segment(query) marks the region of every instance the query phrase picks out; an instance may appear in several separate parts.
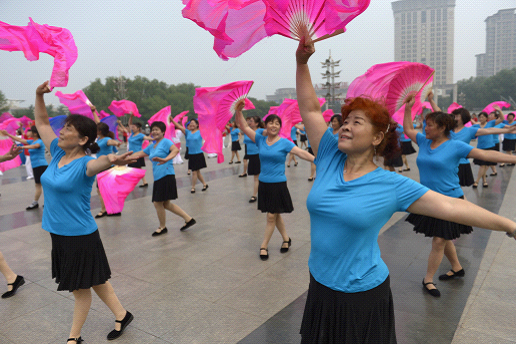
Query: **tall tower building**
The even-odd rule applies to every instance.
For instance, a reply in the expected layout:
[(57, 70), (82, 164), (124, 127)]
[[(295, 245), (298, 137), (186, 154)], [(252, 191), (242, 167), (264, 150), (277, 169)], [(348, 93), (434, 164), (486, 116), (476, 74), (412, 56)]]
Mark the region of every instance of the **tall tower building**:
[(495, 14), (486, 18), (486, 53), (476, 55), (477, 63), (476, 76), (484, 76), (488, 77), (494, 75), (502, 69), (513, 69), (516, 65), (516, 8), (500, 10)]
[(395, 61), (406, 61), (423, 63), (435, 69), (434, 85), (438, 87), (448, 85), (447, 89), (452, 87), (453, 81), (454, 47), (454, 16), (455, 0), (402, 0), (391, 2), (395, 20)]

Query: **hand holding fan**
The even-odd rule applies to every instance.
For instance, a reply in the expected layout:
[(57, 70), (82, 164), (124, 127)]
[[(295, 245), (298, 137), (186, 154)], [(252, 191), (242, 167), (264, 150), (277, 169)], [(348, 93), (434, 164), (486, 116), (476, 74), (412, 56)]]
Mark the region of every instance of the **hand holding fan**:
[(510, 103), (503, 101), (498, 101), (491, 103), (482, 110), (488, 114), (496, 110), (496, 106), (500, 108), (501, 109), (510, 107), (511, 105)]

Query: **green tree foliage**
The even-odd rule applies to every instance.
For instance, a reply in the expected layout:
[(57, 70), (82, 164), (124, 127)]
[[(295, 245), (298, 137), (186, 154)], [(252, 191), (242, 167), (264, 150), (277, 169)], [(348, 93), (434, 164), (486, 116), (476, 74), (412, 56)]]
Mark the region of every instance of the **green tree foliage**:
[(482, 109), (491, 102), (503, 100), (501, 97), (515, 99), (516, 93), (516, 68), (509, 70), (502, 70), (492, 77), (473, 77), (459, 81), (458, 82), (458, 95), (462, 92), (465, 94), (465, 104), (462, 104), (468, 109), (474, 111), (478, 111)]
[(249, 97), (249, 98), (254, 105), (256, 109), (248, 110), (244, 111), (244, 117), (258, 116), (262, 119), (269, 111), (271, 106), (278, 106), (277, 102), (271, 101), (259, 100), (255, 98), (251, 97)]
[(0, 91), (0, 114), (7, 111), (8, 109), (7, 103), (7, 99), (4, 95), (3, 92)]

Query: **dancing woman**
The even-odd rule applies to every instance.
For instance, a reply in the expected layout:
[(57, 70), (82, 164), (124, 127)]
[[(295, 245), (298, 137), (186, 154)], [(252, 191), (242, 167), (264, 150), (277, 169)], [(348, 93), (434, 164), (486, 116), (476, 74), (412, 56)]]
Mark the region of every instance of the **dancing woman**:
[(397, 152), (398, 140), (394, 122), (383, 105), (366, 98), (347, 99), (342, 109), (344, 123), (340, 130), (338, 141), (328, 132), (313, 85), (307, 63), (314, 50), (313, 44), (305, 45), (302, 38), (296, 54), (297, 62), (296, 83), (297, 97), (302, 117), (315, 154), (318, 176), (307, 199), (307, 206), (310, 216), (311, 251), (309, 259), (310, 283), (301, 329), (302, 343), (396, 343), (394, 311), (388, 268), (382, 260), (377, 240), (380, 229), (396, 211), (406, 211), (510, 233), (515, 236), (516, 223), (465, 201), (444, 196), (404, 176), (381, 169), (374, 162), (374, 156), (388, 156)]
[(233, 164), (233, 159), (235, 155), (237, 158), (236, 164), (240, 164), (241, 163), (240, 158), (238, 151), (240, 151), (241, 147), (239, 141), (241, 134), (240, 130), (237, 127), (236, 123), (233, 123), (228, 129), (230, 133), (231, 137), (232, 144), (231, 151), (232, 152), (231, 157), (229, 164)]
[[(249, 200), (249, 203), (253, 203), (257, 201), (259, 182), (259, 177), (261, 169), (258, 145), (244, 133), (244, 142), (246, 145), (246, 154), (244, 158), (245, 162), (245, 166), (246, 176), (251, 174), (254, 178), (254, 189), (253, 194)], [(249, 127), (258, 135), (262, 135), (265, 130), (262, 128), (263, 124), (259, 116), (247, 117), (246, 121)]]
[[(127, 140), (128, 144), (128, 151), (138, 152), (142, 150), (143, 140), (152, 140), (152, 137), (147, 136), (143, 134), (141, 129), (142, 127), (141, 123), (133, 121), (133, 114), (131, 113), (129, 118), (128, 123), (130, 130), (128, 130), (122, 126), (120, 120), (118, 125), (124, 129), (124, 130), (129, 136)], [(131, 167), (140, 169), (145, 166), (145, 158), (141, 157), (134, 163), (128, 165), (128, 167)], [(142, 179), (142, 185), (139, 187), (147, 187), (148, 185), (144, 175)]]
[[(0, 251), (0, 272), (5, 278), (8, 284), (8, 291), (2, 294), (2, 299), (8, 298), (14, 296), (18, 288), (25, 283), (23, 276), (15, 274), (7, 263), (4, 257)], [(14, 159), (22, 150), (21, 146), (12, 145), (9, 151), (5, 154), (0, 156), (0, 162), (2, 162)]]
[(284, 213), (290, 213), (294, 210), (291, 198), (287, 186), (285, 172), (285, 159), (287, 154), (291, 152), (302, 159), (312, 162), (314, 157), (307, 152), (294, 145), (291, 141), (280, 137), (279, 134), (282, 124), (281, 119), (276, 115), (271, 115), (266, 118), (265, 123), (267, 137), (257, 133), (247, 125), (242, 112), (244, 105), (244, 99), (236, 103), (236, 122), (241, 131), (257, 144), (259, 153), (261, 171), (259, 176), (258, 197), (258, 209), (267, 213), (267, 220), (264, 239), (260, 248), (260, 259), (265, 260), (269, 259), (268, 249), (268, 245), (275, 228), (276, 227), (282, 236), (283, 240), (280, 250), (281, 253), (286, 253), (291, 245), (291, 239), (288, 235), (281, 214)]
[[(291, 139), (295, 145), (295, 146), (299, 145), (297, 143), (297, 136), (298, 130), (297, 128), (293, 126), (291, 129)], [(294, 161), (294, 166), (296, 167), (298, 164), (298, 162), (297, 162), (294, 154), (290, 153), (289, 156), (289, 158), (287, 164), (288, 169), (290, 166), (291, 161)]]
[[(436, 192), (450, 197), (463, 199), (464, 195), (460, 185), (457, 170), (462, 158), (470, 158), (481, 159), (485, 161), (504, 162), (515, 162), (515, 158), (502, 153), (477, 149), (462, 141), (449, 139), (451, 131), (454, 127), (455, 122), (450, 115), (442, 112), (432, 112), (426, 116), (426, 122), (425, 135), (413, 128), (411, 117), (411, 109), (415, 102), (414, 95), (406, 99), (406, 108), (404, 116), (404, 132), (414, 142), (418, 144), (419, 148), (417, 163), (419, 170), (421, 184)], [(423, 215), (410, 214), (406, 220), (414, 225), (414, 230), (418, 233), (422, 233), (426, 236), (433, 237), (432, 248), (428, 260), (427, 272), (423, 282), (426, 290), (433, 296), (438, 297), (440, 293), (433, 282), (434, 275), (438, 269), (444, 254), (451, 264), (452, 268), (448, 273), (439, 276), (439, 280), (447, 280), (456, 277), (463, 277), (465, 273), (458, 259), (454, 244), (451, 240), (472, 232), (472, 227)]]
[(328, 129), (336, 139), (338, 138), (339, 130), (341, 127), (343, 123), (343, 121), (341, 115), (333, 115), (331, 118), (330, 122), (330, 126)]
[[(516, 147), (516, 134), (514, 133), (510, 133), (508, 134), (504, 134), (503, 147), (503, 151), (512, 156), (512, 152), (515, 151)], [(503, 120), (504, 124), (512, 126), (516, 127), (515, 126), (515, 113), (511, 113), (507, 115), (507, 120)], [(504, 164), (500, 164), (500, 167), (504, 167), (506, 165)], [(508, 164), (511, 165), (513, 164)]]
[(168, 139), (164, 138), (166, 126), (163, 122), (157, 121), (151, 124), (151, 134), (154, 142), (148, 146), (142, 151), (137, 152), (130, 156), (131, 159), (140, 159), (145, 156), (149, 156), (152, 162), (154, 183), (153, 184), (153, 192), (152, 201), (155, 207), (159, 221), (159, 227), (156, 231), (152, 233), (152, 237), (167, 233), (165, 209), (181, 217), (185, 220), (185, 225), (180, 228), (182, 232), (196, 223), (196, 221), (178, 206), (170, 201), (177, 199), (177, 190), (174, 167), (171, 160), (179, 153), (179, 149)]
[(10, 134), (5, 131), (0, 131), (1, 135), (7, 136), (16, 141), (24, 144), (23, 149), (28, 149), (30, 156), (30, 165), (31, 163), (35, 184), (35, 190), (34, 201), (30, 205), (26, 207), (26, 210), (30, 210), (38, 208), (39, 204), (38, 202), (43, 190), (41, 184), (40, 180), (48, 165), (45, 156), (45, 145), (40, 137), (36, 126), (31, 126), (32, 139), (26, 140)]
[(108, 280), (111, 275), (110, 269), (95, 220), (91, 215), (90, 204), (90, 196), (95, 175), (113, 165), (125, 165), (133, 161), (127, 158), (131, 152), (119, 156), (111, 153), (94, 159), (87, 154), (99, 150), (95, 141), (97, 134), (97, 127), (94, 121), (84, 116), (69, 115), (58, 139), (50, 125), (43, 95), (50, 92), (47, 81), (36, 89), (35, 112), (35, 121), (42, 140), (50, 150), (52, 157), (51, 163), (41, 179), (42, 185), (45, 192), (45, 206), (43, 213), (42, 228), (50, 233), (52, 241), (52, 276), (58, 284), (58, 291), (67, 290), (73, 293), (75, 302), (72, 327), (67, 343), (78, 343), (82, 341), (81, 330), (89, 312), (92, 298), (91, 291), (92, 288), (113, 313), (116, 319), (115, 329), (108, 334), (107, 339), (111, 340), (120, 337), (126, 327), (133, 319), (133, 315), (122, 306)]
[(195, 193), (195, 186), (198, 179), (203, 185), (202, 191), (206, 191), (208, 187), (202, 175), (200, 170), (207, 167), (204, 155), (201, 149), (203, 142), (199, 129), (199, 124), (198, 120), (194, 119), (191, 120), (186, 128), (178, 122), (174, 121), (172, 115), (170, 119), (177, 129), (179, 129), (185, 135), (188, 158), (188, 170), (192, 172), (192, 184), (191, 193)]

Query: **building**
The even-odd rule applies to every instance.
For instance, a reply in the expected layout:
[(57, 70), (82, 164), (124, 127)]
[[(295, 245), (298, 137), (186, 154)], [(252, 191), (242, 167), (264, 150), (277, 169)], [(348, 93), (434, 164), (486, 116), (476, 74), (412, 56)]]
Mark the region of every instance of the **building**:
[[(296, 99), (296, 88), (279, 88), (281, 89), (276, 89), (274, 95), (266, 95), (266, 101), (274, 101), (280, 105), (286, 98), (292, 99)], [(340, 101), (344, 100), (349, 86), (348, 82), (341, 82), (337, 83), (335, 90), (336, 98)], [(315, 84), (314, 87), (316, 93), (318, 97), (323, 98), (327, 97), (328, 89), (321, 84)]]
[(500, 10), (495, 14), (486, 18), (486, 53), (476, 55), (477, 63), (476, 76), (483, 76), (487, 77), (495, 75), (501, 70), (515, 68), (516, 64), (516, 8)]
[(423, 63), (435, 69), (434, 86), (448, 91), (453, 89), (454, 39), (454, 16), (455, 0), (403, 0), (391, 2), (395, 21), (395, 61), (406, 61)]

